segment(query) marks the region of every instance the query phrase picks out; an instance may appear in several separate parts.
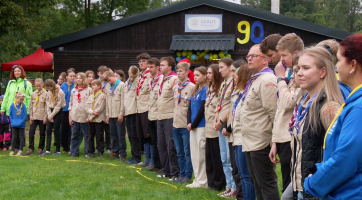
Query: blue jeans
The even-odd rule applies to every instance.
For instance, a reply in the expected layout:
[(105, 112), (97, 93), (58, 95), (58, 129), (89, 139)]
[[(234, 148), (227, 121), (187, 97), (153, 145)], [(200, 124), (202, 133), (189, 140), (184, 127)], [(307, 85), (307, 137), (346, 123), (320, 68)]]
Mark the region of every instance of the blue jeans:
[(252, 183), (250, 178), (248, 169), (246, 161), (245, 153), (243, 152), (242, 151), (242, 147), (241, 145), (239, 146), (235, 146), (235, 157), (236, 163), (240, 177), (242, 182), (242, 186), (243, 198), (245, 200), (255, 200), (256, 198), (255, 189)]
[(71, 151), (72, 155), (77, 156), (79, 156), (79, 147), (81, 143), (80, 141), (81, 141), (79, 137), (80, 137), (80, 132), (84, 133), (83, 134), (85, 146), (84, 145), (84, 150), (86, 154), (88, 153), (89, 143), (88, 127), (88, 123), (81, 123), (75, 122), (73, 121), (72, 131), (71, 140)]
[(126, 152), (127, 146), (125, 136), (126, 131), (125, 130), (125, 123), (120, 124), (118, 121), (118, 118), (109, 118), (110, 130), (112, 142), (112, 152), (115, 153), (120, 154), (120, 156), (126, 158), (127, 156), (127, 150)]
[(193, 170), (191, 159), (190, 148), (190, 132), (185, 128), (173, 128), (173, 135), (174, 143), (176, 148), (179, 166), (180, 168), (180, 176), (182, 177), (186, 177), (190, 179), (192, 178)]
[(222, 134), (222, 130), (220, 130), (219, 133), (219, 142), (221, 158), (224, 172), (226, 180), (227, 186), (228, 187), (234, 190), (236, 190), (236, 186), (232, 175), (232, 170), (230, 158), (229, 145), (227, 141), (227, 137), (224, 137)]

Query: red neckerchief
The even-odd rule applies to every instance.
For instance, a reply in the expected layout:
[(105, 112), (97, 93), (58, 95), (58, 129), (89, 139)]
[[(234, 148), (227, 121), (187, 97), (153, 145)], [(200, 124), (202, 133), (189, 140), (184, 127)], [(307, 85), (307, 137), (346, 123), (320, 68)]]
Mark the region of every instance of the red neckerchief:
[(148, 67), (144, 75), (141, 74), (138, 82), (136, 92), (137, 96), (139, 96), (139, 92), (142, 88), (145, 80), (148, 74), (149, 74), (149, 70)]
[(190, 79), (188, 78), (182, 85), (180, 81), (178, 83), (178, 102), (177, 104), (178, 106), (181, 101), (181, 90), (186, 87), (189, 82), (190, 84)]
[(79, 88), (77, 85), (76, 90), (78, 91), (77, 98), (78, 103), (82, 102), (81, 101), (81, 97), (80, 92), (85, 89), (83, 88), (85, 87)]
[(166, 77), (165, 76), (160, 86), (159, 93), (160, 96), (162, 92), (162, 90), (163, 84), (165, 80), (173, 76), (177, 76), (177, 75), (174, 71), (170, 71), (172, 72)]
[(150, 84), (149, 84), (151, 88), (151, 90), (152, 92), (154, 88), (158, 82), (160, 77), (161, 77), (162, 73), (160, 72), (159, 72), (155, 80), (156, 81), (153, 81), (153, 77), (151, 77), (150, 82)]

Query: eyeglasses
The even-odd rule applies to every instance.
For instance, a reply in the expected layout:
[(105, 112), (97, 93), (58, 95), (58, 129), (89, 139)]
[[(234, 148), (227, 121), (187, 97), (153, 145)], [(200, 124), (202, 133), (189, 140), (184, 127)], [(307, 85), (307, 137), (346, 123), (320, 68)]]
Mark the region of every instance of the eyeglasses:
[(259, 57), (266, 58), (264, 56), (256, 54), (250, 54), (252, 55), (247, 55), (246, 57), (247, 61), (250, 57), (253, 59)]

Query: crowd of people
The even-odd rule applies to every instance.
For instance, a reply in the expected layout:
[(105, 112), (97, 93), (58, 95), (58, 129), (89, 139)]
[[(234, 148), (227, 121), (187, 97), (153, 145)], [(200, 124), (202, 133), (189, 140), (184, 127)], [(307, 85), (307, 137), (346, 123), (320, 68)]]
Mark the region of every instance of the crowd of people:
[[(122, 70), (113, 71), (105, 66), (99, 66), (97, 75), (92, 71), (76, 73), (74, 67), (60, 74), (57, 84), (51, 78), (44, 81), (38, 77), (35, 81), (36, 91), (32, 92), (32, 85), (28, 82), (23, 68), (17, 65), (13, 67), (5, 95), (1, 97), (0, 149), (6, 151), (11, 148), (10, 156), (30, 155), (35, 152), (34, 141), (35, 130), (39, 126), (40, 138), (37, 153), (41, 156), (50, 155), (53, 131), (56, 148), (54, 156), (61, 154), (61, 149), (72, 157), (80, 157), (79, 145), (84, 141), (85, 158), (103, 157), (104, 152), (111, 155), (109, 159), (117, 159), (131, 165), (138, 165), (156, 173), (158, 178), (167, 178), (172, 182), (184, 184), (189, 188), (207, 188), (218, 191), (221, 197), (250, 200), (337, 199), (362, 199), (362, 140), (359, 122), (362, 112), (362, 34), (351, 35), (339, 43), (333, 39), (322, 41), (315, 46), (305, 47), (302, 39), (294, 33), (283, 35), (275, 34), (269, 35), (262, 42), (251, 47), (245, 59), (236, 60), (226, 57), (208, 67), (200, 66), (191, 71), (189, 59), (184, 59), (176, 63), (173, 57), (154, 58), (145, 52), (137, 56), (139, 67), (131, 66), (128, 71), (128, 80)], [(30, 119), (29, 150), (24, 154), (26, 121), (28, 114)], [(283, 195), (279, 196), (276, 163), (281, 165)], [(126, 131), (131, 147), (131, 157), (127, 160)], [(268, 67), (269, 62), (275, 65), (274, 71)]]

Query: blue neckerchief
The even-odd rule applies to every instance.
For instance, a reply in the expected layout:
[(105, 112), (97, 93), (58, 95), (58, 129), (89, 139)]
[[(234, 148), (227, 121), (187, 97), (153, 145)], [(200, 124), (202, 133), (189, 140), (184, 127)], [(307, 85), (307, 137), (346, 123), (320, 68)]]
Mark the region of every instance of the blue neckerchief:
[(309, 94), (308, 92), (303, 98), (296, 113), (294, 127), (295, 125), (295, 127), (298, 135), (299, 133), (299, 124), (307, 113), (308, 112), (311, 105), (316, 97), (318, 93), (315, 94), (308, 104), (306, 108), (302, 111), (302, 105), (305, 99)]
[(232, 113), (234, 117), (235, 115), (235, 111), (237, 106), (240, 101), (241, 97), (242, 99), (243, 93), (244, 92), (239, 92), (238, 97), (235, 102), (233, 106)]
[(112, 95), (114, 95), (114, 92), (120, 82), (120, 81), (118, 78), (117, 80), (113, 87), (112, 86), (111, 84), (110, 90)]

